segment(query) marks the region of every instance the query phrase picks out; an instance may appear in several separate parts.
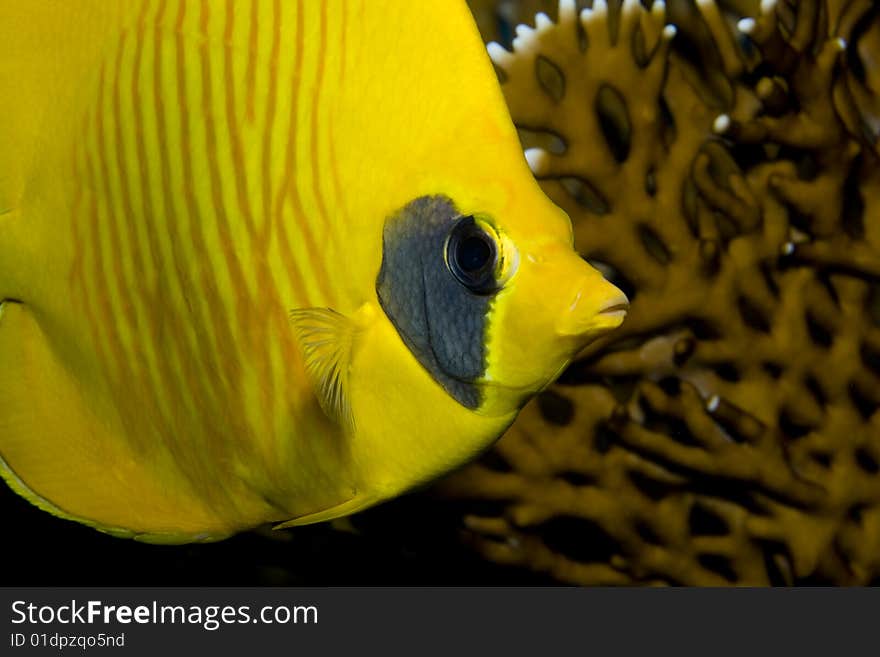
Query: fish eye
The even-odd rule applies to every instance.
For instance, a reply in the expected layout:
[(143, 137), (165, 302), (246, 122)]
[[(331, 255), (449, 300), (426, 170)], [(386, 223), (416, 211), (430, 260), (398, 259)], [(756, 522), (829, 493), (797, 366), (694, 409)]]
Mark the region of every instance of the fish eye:
[(498, 250), (495, 240), (482, 228), (476, 222), (473, 216), (465, 216), (454, 225), (447, 240), (446, 253), (447, 266), (459, 283), (475, 294), (486, 295), (493, 293), (498, 289), (495, 273), (498, 257)]

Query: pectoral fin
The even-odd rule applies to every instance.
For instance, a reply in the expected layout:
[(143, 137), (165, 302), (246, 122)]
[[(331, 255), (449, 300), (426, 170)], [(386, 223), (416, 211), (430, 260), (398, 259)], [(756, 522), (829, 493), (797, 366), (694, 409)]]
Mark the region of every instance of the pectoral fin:
[(349, 376), (352, 352), (359, 330), (357, 324), (347, 317), (329, 308), (307, 308), (294, 310), (290, 314), (296, 335), (303, 351), (306, 369), (321, 407), (328, 417), (347, 429), (355, 429), (349, 396)]

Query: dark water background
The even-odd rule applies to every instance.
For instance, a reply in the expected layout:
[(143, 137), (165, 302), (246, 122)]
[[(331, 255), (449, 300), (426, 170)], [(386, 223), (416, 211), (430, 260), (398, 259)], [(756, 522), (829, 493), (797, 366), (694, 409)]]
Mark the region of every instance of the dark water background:
[(160, 586), (165, 585), (221, 586), (270, 585), (328, 586), (347, 585), (515, 585), (548, 584), (552, 581), (527, 572), (502, 567), (483, 561), (458, 540), (462, 510), (452, 503), (439, 501), (420, 493), (408, 496), (355, 516), (352, 523), (356, 531), (338, 531), (328, 523), (275, 532), (268, 529), (245, 533), (218, 543), (175, 546), (150, 545), (109, 536), (75, 523), (55, 518), (15, 495), (6, 485), (0, 485), (0, 515), (3, 519), (2, 550), (5, 564), (0, 577), (0, 585)]

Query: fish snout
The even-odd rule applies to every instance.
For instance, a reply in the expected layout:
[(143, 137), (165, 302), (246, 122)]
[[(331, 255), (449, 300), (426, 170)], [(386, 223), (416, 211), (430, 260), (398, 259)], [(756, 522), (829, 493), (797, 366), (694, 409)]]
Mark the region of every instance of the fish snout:
[(556, 324), (556, 331), (562, 337), (582, 338), (586, 340), (592, 339), (601, 334), (619, 327), (624, 321), (629, 305), (626, 295), (602, 276), (598, 271), (587, 265), (590, 271), (580, 278), (569, 298), (570, 300)]

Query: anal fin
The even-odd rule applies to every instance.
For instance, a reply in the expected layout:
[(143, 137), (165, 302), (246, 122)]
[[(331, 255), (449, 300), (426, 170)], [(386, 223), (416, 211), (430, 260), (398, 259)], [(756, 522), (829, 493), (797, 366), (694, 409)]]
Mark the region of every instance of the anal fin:
[(346, 501), (326, 509), (307, 514), (276, 525), (272, 528), (277, 530), (291, 527), (318, 523), (332, 520), (353, 514), (372, 505), (377, 500), (373, 496), (356, 495)]

